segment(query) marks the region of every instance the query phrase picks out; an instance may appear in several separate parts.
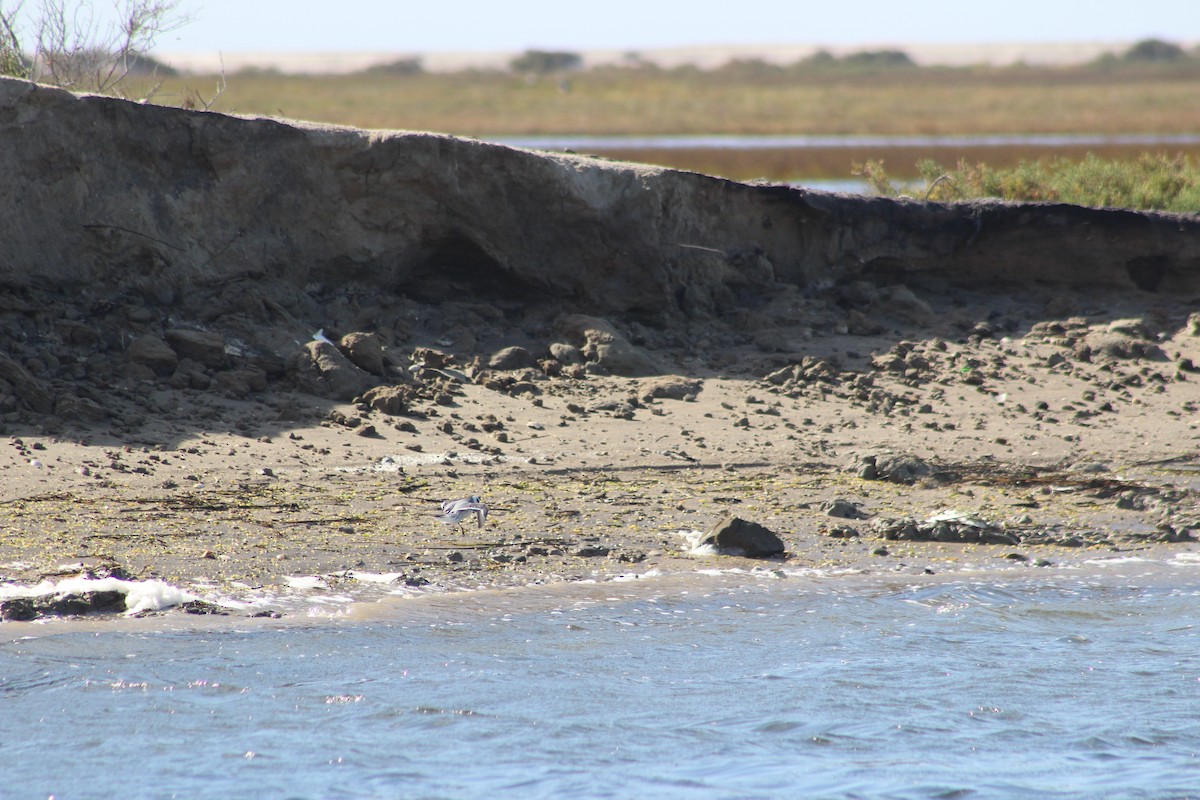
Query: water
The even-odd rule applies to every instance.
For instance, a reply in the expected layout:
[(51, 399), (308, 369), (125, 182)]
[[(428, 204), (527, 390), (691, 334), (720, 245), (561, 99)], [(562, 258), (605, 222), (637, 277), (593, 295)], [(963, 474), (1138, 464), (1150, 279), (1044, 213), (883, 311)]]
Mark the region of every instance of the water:
[(0, 699), (6, 735), (0, 741), (0, 798), (164, 797), (461, 798), (658, 798), (1179, 798), (1200, 797), (1200, 653), (1197, 566), (1132, 563), (1096, 570), (1027, 570), (949, 579), (828, 577), (766, 572), (654, 577), (633, 581), (398, 600), (363, 606), (339, 621), (214, 623), (175, 618), (0, 627)]

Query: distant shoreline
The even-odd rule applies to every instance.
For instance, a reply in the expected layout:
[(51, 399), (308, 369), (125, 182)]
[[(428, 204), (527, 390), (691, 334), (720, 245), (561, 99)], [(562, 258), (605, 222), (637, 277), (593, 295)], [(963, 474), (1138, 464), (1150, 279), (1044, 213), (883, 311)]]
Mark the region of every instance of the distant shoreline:
[[(737, 59), (754, 59), (783, 64), (795, 62), (824, 49), (837, 57), (865, 50), (891, 49), (904, 51), (920, 66), (1010, 65), (1019, 63), (1048, 66), (1084, 63), (1108, 52), (1119, 52), (1131, 45), (1132, 41), (1046, 42), (968, 44), (881, 43), (829, 46), (818, 44), (702, 45), (668, 48), (579, 50), (585, 67), (649, 61), (665, 68), (689, 65), (709, 69)], [(155, 52), (155, 57), (175, 68), (190, 73), (234, 72), (246, 69), (268, 69), (290, 74), (346, 74), (405, 59), (418, 59), (427, 72), (449, 72), (467, 69), (505, 69), (516, 51), (447, 51), (420, 53), (401, 51), (277, 52), (162, 52)], [(1198, 42), (1181, 42), (1187, 48)]]

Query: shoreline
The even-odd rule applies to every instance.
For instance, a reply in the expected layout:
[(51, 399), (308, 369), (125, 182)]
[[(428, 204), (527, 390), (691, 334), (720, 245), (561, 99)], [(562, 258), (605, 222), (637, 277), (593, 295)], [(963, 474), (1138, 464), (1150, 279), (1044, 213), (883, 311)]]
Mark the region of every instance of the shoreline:
[(40, 617), (25, 624), (0, 624), (0, 641), (83, 632), (105, 632), (292, 629), (298, 626), (355, 625), (389, 622), (442, 624), (500, 615), (552, 612), (568, 606), (622, 604), (731, 589), (758, 591), (815, 592), (819, 594), (915, 592), (931, 587), (964, 583), (1000, 589), (1016, 585), (1063, 589), (1082, 583), (1091, 586), (1113, 582), (1124, 586), (1195, 587), (1200, 570), (1200, 548), (1159, 547), (1128, 554), (1077, 553), (1057, 562), (1034, 565), (994, 558), (935, 571), (920, 556), (909, 563), (877, 564), (875, 569), (848, 567), (826, 569), (788, 565), (783, 560), (759, 561), (718, 557), (680, 559), (670, 568), (571, 579), (539, 580), (492, 586), (442, 588), (437, 591), (399, 591), (395, 587), (341, 594), (330, 586), (328, 594), (278, 594), (258, 599), (277, 613), (255, 613), (242, 599), (211, 597), (203, 601), (223, 610), (196, 614), (173, 606), (135, 614), (103, 613)]

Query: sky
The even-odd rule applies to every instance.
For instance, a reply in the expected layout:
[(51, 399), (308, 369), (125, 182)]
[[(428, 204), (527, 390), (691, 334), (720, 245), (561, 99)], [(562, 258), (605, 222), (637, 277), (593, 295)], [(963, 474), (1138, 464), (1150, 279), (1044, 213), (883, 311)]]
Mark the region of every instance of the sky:
[[(409, 53), (479, 51), (642, 49), (704, 45), (811, 44), (826, 46), (893, 43), (1130, 42), (1153, 37), (1175, 42), (1200, 42), (1200, 6), (1196, 0), (1017, 0), (947, 3), (942, 0), (686, 0), (668, 3), (651, 0), (605, 0), (601, 3), (564, 0), (339, 0), (181, 0), (178, 10), (193, 17), (189, 23), (158, 38), (155, 53), (311, 52), (386, 52)], [(93, 0), (96, 8), (114, 5), (120, 0)]]

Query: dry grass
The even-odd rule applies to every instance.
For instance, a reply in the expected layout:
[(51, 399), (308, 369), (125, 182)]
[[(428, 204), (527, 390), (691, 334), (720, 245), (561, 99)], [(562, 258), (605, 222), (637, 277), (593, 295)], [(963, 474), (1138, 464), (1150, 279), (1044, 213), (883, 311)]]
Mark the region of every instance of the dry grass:
[[(1029, 148), (1020, 146), (974, 147), (874, 147), (725, 149), (701, 148), (607, 148), (594, 150), (590, 154), (618, 160), (644, 163), (720, 176), (741, 181), (760, 179), (777, 180), (829, 180), (850, 178), (853, 164), (875, 161), (883, 163), (889, 176), (904, 181), (911, 181), (921, 176), (917, 163), (932, 159), (946, 164), (986, 162), (992, 168), (1011, 168), (1031, 158)], [(1100, 147), (1039, 147), (1036, 157), (1080, 161), (1090, 154), (1109, 160), (1133, 160), (1148, 153), (1143, 146), (1104, 146)], [(1169, 156), (1182, 153), (1200, 159), (1200, 146), (1194, 147), (1171, 147), (1151, 154)]]
[[(831, 76), (824, 80), (776, 76), (752, 80), (696, 71), (600, 70), (571, 75), (569, 92), (553, 77), (528, 81), (518, 76), (492, 72), (412, 75), (296, 76), (244, 73), (230, 76), (228, 88), (212, 110), (282, 116), (373, 128), (430, 130), (479, 137), (544, 134), (871, 134), (916, 135), (1060, 133), (1189, 133), (1200, 130), (1200, 74), (1154, 72), (1114, 74), (1060, 70), (991, 70), (987, 71), (911, 70), (872, 76)], [(179, 103), (189, 93), (213, 85), (215, 77), (190, 76), (168, 80), (159, 93), (158, 102)]]
[[(498, 72), (397, 75), (372, 73), (344, 76), (292, 76), (268, 73), (241, 73), (229, 76), (226, 90), (210, 104), (213, 111), (294, 118), (380, 129), (428, 130), (483, 138), (541, 135), (699, 134), (940, 136), (1002, 134), (1193, 134), (1200, 129), (1200, 69), (1128, 69), (1108, 72), (1092, 69), (905, 69), (872, 73), (801, 74), (782, 70), (609, 69), (571, 74), (568, 84), (553, 76), (534, 79)], [(1108, 159), (1133, 159), (1143, 154), (1200, 156), (1200, 147), (1160, 148), (1122, 147), (1087, 148), (1045, 147), (929, 148), (876, 146), (851, 148), (704, 149), (598, 149), (594, 154), (745, 180), (847, 179), (853, 163), (883, 162), (890, 176), (907, 181), (918, 177), (917, 162), (926, 159), (1012, 167), (1022, 161), (1056, 158), (1080, 160), (1089, 152)], [(208, 107), (218, 76), (188, 76), (166, 80), (154, 102)]]

